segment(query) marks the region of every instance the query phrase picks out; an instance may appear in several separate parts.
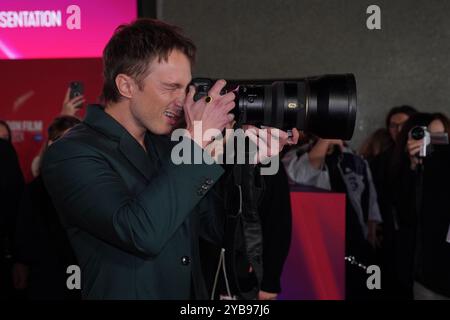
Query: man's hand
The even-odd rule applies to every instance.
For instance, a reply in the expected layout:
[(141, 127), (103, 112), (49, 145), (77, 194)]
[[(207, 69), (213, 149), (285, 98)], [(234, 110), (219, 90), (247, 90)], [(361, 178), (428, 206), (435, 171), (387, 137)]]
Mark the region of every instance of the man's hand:
[(264, 162), (268, 159), (277, 155), (281, 152), (285, 145), (293, 145), (297, 144), (300, 136), (300, 132), (295, 128), (292, 129), (292, 137), (286, 132), (276, 128), (266, 127), (260, 129), (254, 126), (250, 125), (244, 125), (243, 128), (246, 134), (253, 143), (255, 143), (258, 149), (254, 159), (253, 158), (254, 163), (260, 163)]
[[(206, 131), (210, 129), (216, 129), (221, 132), (225, 128), (233, 121), (234, 115), (229, 113), (235, 106), (235, 96), (233, 92), (230, 92), (224, 95), (219, 94), (226, 84), (225, 80), (218, 80), (209, 91), (208, 96), (213, 99), (208, 103), (204, 97), (195, 102), (194, 101), (195, 87), (191, 85), (183, 106), (186, 123), (186, 128), (190, 134), (192, 139), (204, 149), (211, 142), (213, 137), (206, 137), (205, 141), (203, 141), (203, 136)], [(196, 137), (194, 134), (194, 121), (201, 121), (201, 137)]]
[(279, 294), (275, 293), (266, 292), (262, 290), (260, 290), (258, 294), (258, 300), (276, 300), (276, 299), (278, 295)]
[(68, 88), (64, 99), (62, 108), (61, 115), (64, 115), (75, 116), (76, 114), (80, 109), (79, 107), (85, 102), (84, 96), (83, 95), (75, 97), (71, 99), (70, 98), (70, 88)]

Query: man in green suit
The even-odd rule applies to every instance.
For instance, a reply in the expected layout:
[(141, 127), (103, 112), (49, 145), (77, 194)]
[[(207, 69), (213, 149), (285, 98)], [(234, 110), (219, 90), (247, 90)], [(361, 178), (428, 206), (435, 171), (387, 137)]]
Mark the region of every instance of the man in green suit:
[[(149, 20), (138, 20), (132, 24), (118, 28), (104, 50), (104, 78), (103, 99), (106, 106), (89, 106), (84, 122), (70, 131), (65, 137), (50, 147), (44, 159), (43, 168), (44, 181), (66, 228), (81, 267), (82, 297), (90, 299), (182, 299), (206, 297), (203, 289), (195, 240), (202, 209), (208, 206), (198, 204), (223, 172), (219, 164), (174, 165), (170, 159), (171, 140), (167, 137), (179, 124), (184, 109), (188, 131), (192, 130), (193, 120), (202, 121), (203, 129), (214, 128), (221, 130), (233, 119), (228, 112), (235, 106), (233, 93), (219, 96), (225, 82), (220, 82), (209, 92), (213, 99), (207, 109), (205, 99), (193, 103), (193, 89), (186, 98), (186, 89), (191, 80), (191, 66), (194, 60), (195, 48), (191, 41), (180, 34), (177, 29), (161, 22)], [(192, 144), (193, 150), (207, 147), (206, 141), (202, 145)]]
[(84, 299), (174, 299), (207, 298), (199, 264), (198, 239), (202, 228), (208, 226), (208, 235), (220, 237), (220, 219), (214, 218), (210, 197), (204, 197), (223, 172), (221, 166), (211, 162), (206, 148), (211, 141), (189, 140), (193, 153), (204, 154), (205, 163), (175, 165), (171, 159), (172, 140), (167, 136), (185, 120), (188, 140), (193, 134), (194, 121), (202, 121), (202, 135), (209, 129), (217, 129), (221, 131), (233, 121), (234, 93), (219, 95), (226, 81), (220, 80), (210, 89), (208, 97), (193, 102), (194, 88), (190, 87), (186, 95), (186, 90), (191, 80), (191, 67), (194, 60), (195, 47), (191, 41), (180, 34), (177, 28), (155, 20), (143, 19), (118, 28), (103, 52), (104, 69), (103, 106), (89, 106), (85, 120), (50, 147), (44, 158), (42, 172), (45, 184), (59, 213), (77, 257), (81, 269), (82, 295)]

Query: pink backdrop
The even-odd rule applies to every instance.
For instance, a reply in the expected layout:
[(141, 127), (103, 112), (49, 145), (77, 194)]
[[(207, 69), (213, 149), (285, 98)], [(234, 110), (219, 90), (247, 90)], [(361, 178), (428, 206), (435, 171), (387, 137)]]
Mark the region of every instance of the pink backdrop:
[(291, 246), (282, 276), (282, 292), (278, 299), (301, 300), (345, 300), (345, 292), (345, 195), (341, 194), (331, 193), (291, 192), (292, 218), (292, 235)]
[[(24, 22), (22, 27), (0, 28), (0, 59), (72, 58), (91, 57), (100, 57), (106, 43), (118, 25), (132, 21), (137, 17), (137, 1), (132, 0), (7, 0), (1, 0), (0, 5), (0, 12), (40, 11), (61, 12), (61, 26), (47, 27), (25, 27)], [(77, 5), (80, 10), (80, 29), (68, 29), (67, 20), (72, 14), (67, 14), (67, 8), (71, 5)], [(2, 19), (0, 14), (0, 27), (3, 21), (10, 21)]]
[[(0, 68), (2, 76), (0, 80), (0, 93), (2, 98), (0, 104), (0, 119), (8, 121), (13, 130), (13, 143), (18, 153), (23, 171), (27, 181), (31, 179), (31, 161), (38, 153), (46, 138), (46, 130), (53, 118), (59, 115), (67, 88), (70, 81), (82, 81), (85, 88), (85, 97), (88, 102), (96, 102), (101, 91), (102, 81), (102, 69), (101, 56), (104, 47), (118, 25), (130, 22), (137, 18), (137, 0), (1, 0), (0, 5)], [(60, 14), (61, 25), (47, 26), (25, 26), (27, 18), (35, 11)], [(67, 11), (68, 6), (76, 5), (79, 10), (79, 29), (68, 27), (68, 21), (72, 21), (73, 11)], [(22, 18), (20, 26), (17, 18), (20, 14)], [(84, 110), (79, 114), (83, 116)]]
[[(93, 59), (30, 60), (0, 60), (0, 69), (5, 76), (0, 77), (0, 90), (2, 98), (0, 104), (0, 119), (6, 120), (13, 129), (13, 142), (19, 157), (22, 169), (27, 181), (31, 180), (31, 161), (38, 153), (46, 138), (46, 130), (53, 118), (59, 115), (67, 88), (70, 81), (75, 80), (83, 81), (85, 88), (85, 96), (88, 102), (96, 102), (102, 86), (102, 63), (100, 58)], [(84, 110), (81, 110), (80, 115), (84, 115)]]

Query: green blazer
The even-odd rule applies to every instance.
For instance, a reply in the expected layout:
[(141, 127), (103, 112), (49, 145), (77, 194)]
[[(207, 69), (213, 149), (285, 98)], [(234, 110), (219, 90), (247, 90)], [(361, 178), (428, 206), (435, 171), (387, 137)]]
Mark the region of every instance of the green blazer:
[[(174, 299), (207, 298), (202, 278), (198, 250), (198, 239), (202, 225), (215, 229), (210, 200), (205, 196), (224, 171), (219, 164), (188, 164), (174, 165), (170, 158), (170, 151), (174, 144), (168, 137), (147, 134), (145, 140), (148, 154), (139, 144), (117, 121), (104, 112), (100, 105), (89, 106), (84, 122), (71, 129), (64, 137), (50, 146), (43, 159), (42, 174), (47, 189), (66, 229), (81, 269), (82, 296), (86, 299)], [(220, 235), (220, 225), (211, 233)], [(192, 143), (192, 148), (203, 152), (197, 144)]]

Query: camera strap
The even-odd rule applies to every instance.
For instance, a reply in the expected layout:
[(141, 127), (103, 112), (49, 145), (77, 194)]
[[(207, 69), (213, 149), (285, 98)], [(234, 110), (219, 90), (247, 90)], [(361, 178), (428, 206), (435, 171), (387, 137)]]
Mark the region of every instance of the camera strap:
[[(225, 206), (226, 214), (225, 237), (225, 262), (228, 272), (233, 293), (242, 299), (256, 299), (259, 291), (263, 275), (262, 256), (263, 247), (261, 222), (258, 211), (258, 204), (263, 188), (256, 185), (256, 181), (259, 177), (258, 168), (256, 165), (240, 164), (233, 166), (230, 176), (234, 188), (227, 189), (226, 194), (226, 202)], [(235, 209), (231, 203), (239, 200), (239, 206)], [(239, 261), (243, 258), (239, 253), (243, 253), (246, 261)], [(251, 269), (242, 269), (242, 266), (247, 266), (250, 265)], [(234, 189), (235, 193), (234, 193), (229, 189)]]

